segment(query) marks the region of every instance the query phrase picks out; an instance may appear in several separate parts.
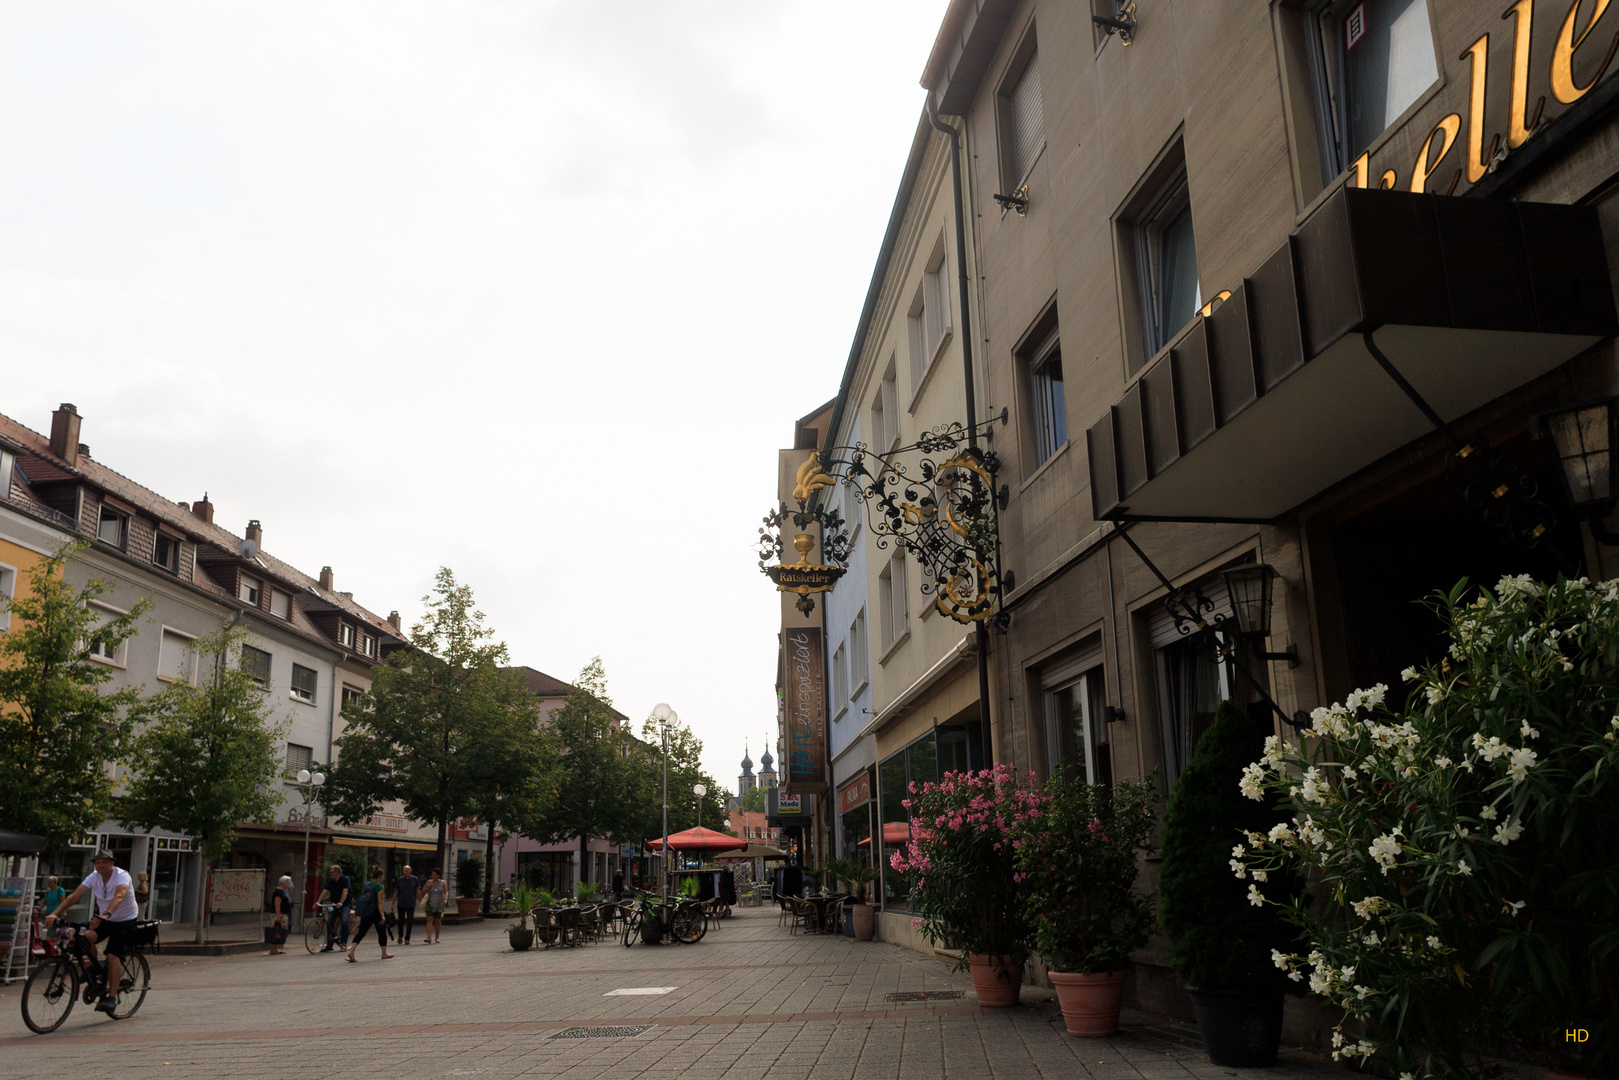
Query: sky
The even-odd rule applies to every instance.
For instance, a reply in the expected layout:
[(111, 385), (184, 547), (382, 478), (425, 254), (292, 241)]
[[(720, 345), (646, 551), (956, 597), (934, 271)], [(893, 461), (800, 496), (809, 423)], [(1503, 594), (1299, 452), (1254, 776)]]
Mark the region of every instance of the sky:
[(946, 0), (699, 0), (552, 2), (48, 2), (6, 4), (0, 29), (0, 411), (44, 433), (59, 402), (76, 403), (94, 459), (179, 502), (210, 496), (219, 523), (238, 533), (260, 518), (266, 550), (314, 575), (324, 564), (369, 609), (415, 617), (440, 565), (468, 584), (514, 660), (569, 680), (595, 655), (603, 657), (614, 703), (638, 725), (657, 701), (668, 701), (704, 742), (706, 768), (733, 789), (745, 738), (755, 761), (774, 734), (777, 597), (756, 567), (757, 525), (774, 500), (775, 448), (791, 444), (792, 421), (834, 396), (924, 96), (917, 82)]

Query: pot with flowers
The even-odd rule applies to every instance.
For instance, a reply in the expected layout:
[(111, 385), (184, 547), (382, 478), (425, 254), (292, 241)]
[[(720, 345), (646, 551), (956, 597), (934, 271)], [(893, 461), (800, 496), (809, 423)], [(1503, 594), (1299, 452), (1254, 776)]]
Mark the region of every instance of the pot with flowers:
[(1047, 963), (1070, 1036), (1101, 1037), (1117, 1033), (1122, 989), (1129, 953), (1146, 944), (1154, 922), (1150, 899), (1135, 889), (1139, 854), (1151, 852), (1154, 788), (1150, 782), (1121, 782), (1112, 787), (1058, 776), (1047, 783), (1042, 811), (1021, 821), (1015, 839), (1017, 868), (1034, 947)]
[[(1293, 952), (1298, 932), (1280, 917), (1280, 908), (1297, 890), (1295, 874), (1256, 870), (1239, 881), (1230, 875), (1235, 858), (1254, 837), (1282, 836), (1289, 814), (1274, 796), (1257, 802), (1244, 797), (1240, 789), (1245, 767), (1264, 753), (1266, 734), (1244, 708), (1229, 700), (1222, 703), (1176, 783), (1166, 811), (1158, 886), (1161, 924), (1170, 944), (1167, 960), (1178, 981), (1188, 990), (1211, 1063), (1227, 1067), (1268, 1067), (1276, 1062), (1281, 1035), (1283, 995), (1289, 983), (1273, 961), (1275, 951)], [(1251, 891), (1275, 903), (1254, 905)]]
[(906, 875), (911, 886), (910, 903), (925, 937), (934, 944), (962, 950), (955, 971), (970, 967), (979, 1004), (991, 1008), (1017, 1005), (1028, 951), (1028, 927), (1024, 911), (1024, 889), (1016, 876), (1014, 831), (1041, 812), (1046, 796), (1029, 778), (1020, 777), (1004, 764), (979, 772), (948, 773), (937, 783), (910, 783), (911, 797), (903, 802), (910, 814), (910, 840), (890, 857), (893, 868)]

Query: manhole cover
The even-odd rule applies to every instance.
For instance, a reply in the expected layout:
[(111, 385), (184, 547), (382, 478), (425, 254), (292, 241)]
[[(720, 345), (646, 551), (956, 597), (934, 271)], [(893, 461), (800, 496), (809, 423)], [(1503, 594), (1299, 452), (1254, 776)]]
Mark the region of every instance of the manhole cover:
[(654, 1026), (650, 1024), (628, 1026), (579, 1026), (566, 1028), (550, 1036), (549, 1040), (562, 1039), (600, 1039), (637, 1037)]
[(964, 991), (954, 990), (937, 990), (931, 991), (892, 992), (885, 995), (885, 999), (890, 1002), (917, 1002), (933, 1000), (946, 1000), (961, 999), (964, 995)]

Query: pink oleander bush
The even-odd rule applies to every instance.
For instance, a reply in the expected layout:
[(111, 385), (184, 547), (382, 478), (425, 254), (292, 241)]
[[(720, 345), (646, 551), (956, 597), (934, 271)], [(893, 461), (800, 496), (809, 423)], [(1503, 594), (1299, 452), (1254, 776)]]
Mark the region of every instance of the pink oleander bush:
[(957, 970), (965, 968), (965, 955), (973, 953), (1010, 957), (1020, 965), (1029, 953), (1029, 927), (1024, 910), (1026, 889), (1016, 867), (1016, 843), (1020, 831), (1041, 816), (1048, 798), (1031, 777), (1022, 777), (1002, 763), (982, 772), (948, 773), (937, 783), (910, 783), (911, 797), (902, 803), (911, 814), (911, 837), (890, 859), (893, 869), (906, 875), (911, 886), (910, 905), (926, 938), (934, 944), (963, 950)]

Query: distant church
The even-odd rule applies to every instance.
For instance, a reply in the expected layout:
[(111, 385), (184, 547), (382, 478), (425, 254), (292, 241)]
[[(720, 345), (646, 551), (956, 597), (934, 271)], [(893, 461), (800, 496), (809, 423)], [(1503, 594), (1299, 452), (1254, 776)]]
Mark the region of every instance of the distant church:
[(760, 770), (757, 778), (753, 772), (753, 763), (749, 755), (745, 743), (745, 751), (735, 796), (731, 799), (731, 808), (735, 807), (746, 793), (756, 787), (767, 788), (777, 787), (778, 780), (772, 756), (768, 749), (763, 753), (760, 763)]

